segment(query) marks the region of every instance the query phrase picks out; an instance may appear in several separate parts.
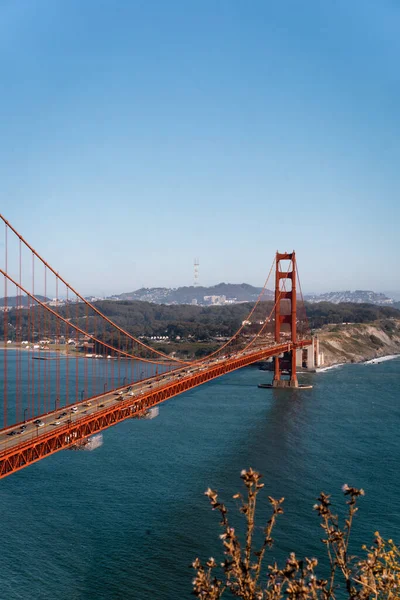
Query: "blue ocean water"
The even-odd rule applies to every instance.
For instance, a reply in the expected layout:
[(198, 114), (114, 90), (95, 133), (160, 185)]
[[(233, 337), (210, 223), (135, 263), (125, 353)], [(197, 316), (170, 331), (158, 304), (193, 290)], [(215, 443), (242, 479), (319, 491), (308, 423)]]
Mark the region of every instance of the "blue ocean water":
[(241, 489), (240, 470), (250, 466), (263, 472), (266, 489), (259, 502), (260, 526), (268, 519), (267, 495), (285, 497), (284, 512), (275, 531), (275, 544), (267, 560), (281, 559), (290, 551), (309, 556), (322, 555), (321, 530), (312, 507), (321, 489), (331, 493), (339, 508), (343, 502), (340, 487), (345, 483), (366, 489), (356, 517), (352, 549), (358, 554), (362, 542), (371, 543), (376, 530), (400, 543), (400, 510), (398, 465), (400, 457), (400, 358), (375, 365), (349, 365), (302, 378), (313, 383), (313, 390), (286, 391), (259, 389), (256, 384), (269, 380), (271, 375), (254, 368), (242, 369), (161, 404), (159, 417), (150, 421), (128, 420), (104, 432), (104, 445), (92, 452), (63, 451), (0, 481), (1, 539), (0, 600), (172, 600), (190, 598), (193, 571), (187, 567), (197, 555), (204, 560), (211, 555), (222, 559), (217, 514), (211, 510), (203, 491), (209, 486), (217, 490), (232, 508), (232, 494)]
[(93, 396), (98, 395), (126, 384), (127, 382), (138, 381), (175, 368), (173, 364), (154, 365), (137, 360), (123, 359), (119, 360), (97, 359), (86, 359), (77, 354), (68, 356), (62, 353), (33, 351), (7, 350), (0, 349), (0, 397), (5, 399), (6, 410), (0, 409), (0, 428), (20, 422)]

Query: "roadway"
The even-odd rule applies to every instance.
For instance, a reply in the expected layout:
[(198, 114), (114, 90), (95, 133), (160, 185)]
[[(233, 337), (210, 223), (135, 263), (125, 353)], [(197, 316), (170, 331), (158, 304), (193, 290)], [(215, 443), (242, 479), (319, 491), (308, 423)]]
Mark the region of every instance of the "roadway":
[[(230, 372), (291, 350), (294, 344), (288, 341), (283, 343), (270, 345), (266, 347), (261, 346), (247, 350), (210, 359), (141, 381), (126, 385), (120, 388), (77, 403), (73, 406), (63, 407), (38, 417), (44, 425), (38, 427), (32, 418), (24, 424), (17, 424), (0, 431), (0, 479), (54, 453), (82, 442), (89, 437), (128, 418), (138, 417), (150, 408), (175, 396)], [(311, 344), (311, 340), (303, 340), (296, 343), (297, 349)], [(7, 435), (12, 431), (22, 431), (13, 435)], [(21, 425), (27, 427), (22, 430)]]
[[(193, 375), (220, 362), (227, 358), (223, 356), (215, 359), (203, 361), (197, 365), (180, 368), (165, 374), (157, 375), (142, 381), (130, 383), (120, 388), (76, 403), (75, 405), (61, 406), (54, 410), (43, 415), (36, 416), (18, 425), (9, 426), (0, 431), (0, 453), (18, 446), (25, 441), (34, 439), (51, 430), (56, 430), (66, 425), (70, 426), (83, 417), (94, 415), (98, 412), (116, 405), (123, 400), (132, 399), (139, 399), (147, 392), (161, 388), (186, 376)], [(40, 427), (36, 421), (41, 421)]]

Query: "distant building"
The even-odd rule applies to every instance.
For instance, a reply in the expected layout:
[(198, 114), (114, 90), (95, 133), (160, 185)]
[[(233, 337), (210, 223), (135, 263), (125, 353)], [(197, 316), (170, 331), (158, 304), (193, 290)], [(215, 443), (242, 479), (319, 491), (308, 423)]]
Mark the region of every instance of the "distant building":
[(213, 295), (209, 296), (205, 296), (203, 297), (204, 301), (208, 304), (215, 305), (221, 305), (226, 303), (226, 296), (224, 295)]
[(86, 341), (78, 345), (76, 345), (76, 350), (80, 352), (84, 352), (86, 353), (91, 350), (93, 351), (94, 347), (94, 342), (90, 342)]
[(63, 305), (66, 303), (65, 300), (57, 298), (53, 298), (53, 299), (45, 303), (51, 307), (55, 307)]

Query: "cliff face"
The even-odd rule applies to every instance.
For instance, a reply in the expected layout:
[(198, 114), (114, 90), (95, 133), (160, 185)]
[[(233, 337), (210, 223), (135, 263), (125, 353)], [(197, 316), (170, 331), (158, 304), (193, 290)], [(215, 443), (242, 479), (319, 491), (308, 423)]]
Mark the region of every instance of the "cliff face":
[(387, 319), (369, 324), (358, 324), (352, 323), (340, 325), (327, 325), (317, 332), (320, 342), (320, 349), (324, 354), (324, 365), (328, 366), (333, 364), (351, 362), (360, 362), (387, 355), (400, 354), (400, 320), (390, 319)]

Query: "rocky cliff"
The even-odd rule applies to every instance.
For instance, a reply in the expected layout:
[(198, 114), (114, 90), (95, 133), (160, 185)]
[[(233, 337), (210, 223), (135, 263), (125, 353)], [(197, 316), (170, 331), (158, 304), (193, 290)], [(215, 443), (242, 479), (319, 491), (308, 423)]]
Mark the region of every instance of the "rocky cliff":
[(350, 323), (339, 325), (329, 325), (325, 326), (317, 332), (320, 342), (320, 349), (324, 354), (324, 366), (328, 366), (333, 364), (351, 362), (360, 362), (387, 355), (400, 354), (400, 320), (390, 319), (386, 319), (369, 324), (362, 324)]

